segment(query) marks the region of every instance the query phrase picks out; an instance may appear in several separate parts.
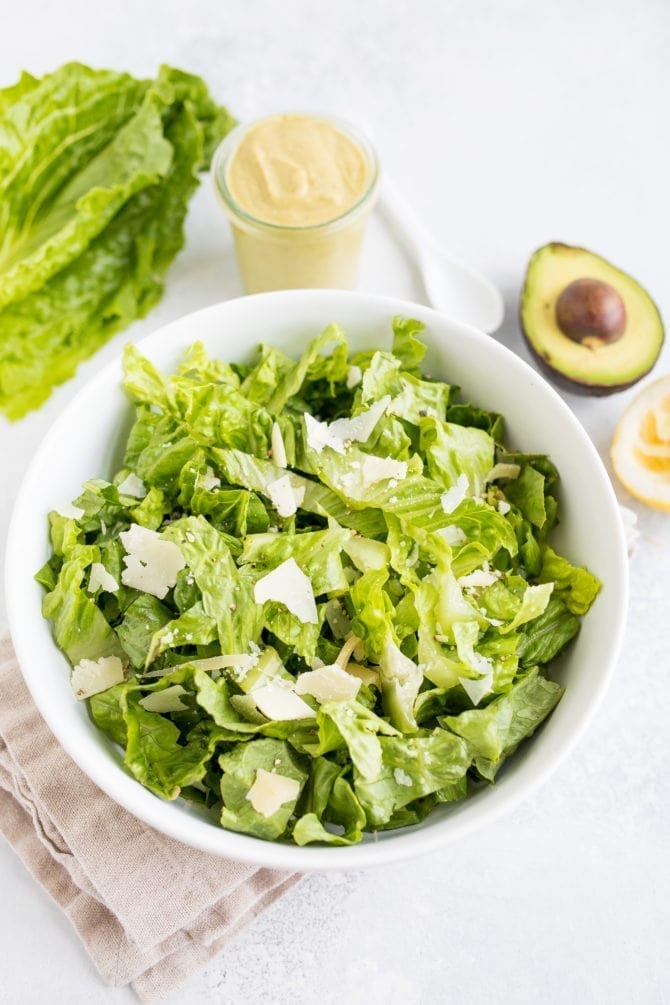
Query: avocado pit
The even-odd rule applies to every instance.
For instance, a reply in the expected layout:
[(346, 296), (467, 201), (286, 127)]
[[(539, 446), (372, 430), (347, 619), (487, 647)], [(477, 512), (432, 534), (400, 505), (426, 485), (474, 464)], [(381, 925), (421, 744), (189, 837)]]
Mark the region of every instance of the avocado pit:
[(555, 312), (556, 322), (561, 332), (573, 341), (592, 348), (616, 342), (623, 334), (626, 328), (626, 309), (622, 298), (616, 289), (605, 281), (589, 278), (582, 278), (573, 281), (563, 290), (556, 302)]

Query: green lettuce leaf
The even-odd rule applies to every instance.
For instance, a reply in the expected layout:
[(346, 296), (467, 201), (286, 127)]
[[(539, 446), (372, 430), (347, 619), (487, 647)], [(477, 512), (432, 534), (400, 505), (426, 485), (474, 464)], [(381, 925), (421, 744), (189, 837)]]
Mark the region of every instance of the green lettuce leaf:
[(54, 635), (57, 644), (65, 653), (73, 666), (83, 659), (95, 660), (109, 655), (123, 656), (123, 651), (113, 630), (91, 596), (86, 592), (84, 584), (88, 577), (87, 571), (91, 564), (99, 559), (98, 549), (92, 546), (79, 546), (68, 561), (64, 562), (54, 589), (45, 595), (42, 607), (42, 614), (52, 622)]
[(164, 537), (178, 544), (202, 596), (202, 606), (204, 613), (216, 623), (219, 642), (223, 653), (247, 653), (250, 642), (259, 642), (262, 625), (262, 608), (255, 603), (252, 581), (243, 575), (236, 565), (224, 535), (213, 527), (201, 516), (185, 517), (170, 524), (164, 532)]
[(465, 775), (471, 760), (467, 745), (458, 737), (444, 729), (437, 728), (427, 737), (380, 737), (378, 741), (381, 749), (381, 768), (374, 776), (362, 776), (355, 771), (354, 789), (369, 823), (378, 826), (386, 824), (396, 811), (417, 799), (460, 781)]
[(457, 483), (459, 476), (464, 475), (468, 483), (468, 495), (480, 495), (483, 490), (485, 477), (494, 466), (495, 446), (494, 441), (488, 433), (475, 427), (467, 427), (438, 420), (432, 415), (420, 420), (420, 439), (421, 449), (425, 453), (430, 476), (447, 490)]
[(400, 362), (403, 370), (410, 372), (417, 376), (421, 374), (420, 367), (426, 353), (426, 347), (419, 337), (425, 330), (425, 325), (413, 319), (407, 319), (397, 315), (392, 321), (393, 338), (392, 353)]
[(344, 776), (347, 770), (323, 757), (314, 760), (307, 788), (307, 809), (294, 826), (292, 837), (299, 846), (315, 842), (339, 846), (353, 844), (360, 841), (366, 821), (365, 814), (351, 785)]
[(221, 782), (221, 794), (224, 805), (221, 815), (222, 825), (228, 829), (267, 839), (276, 839), (283, 834), (295, 809), (298, 797), (281, 805), (273, 815), (266, 817), (257, 811), (247, 797), (259, 769), (279, 774), (297, 781), (301, 792), (308, 776), (305, 760), (284, 741), (270, 738), (256, 740), (243, 744), (220, 756), (219, 764), (224, 773)]
[(448, 716), (440, 720), (446, 727), (464, 739), (475, 753), (474, 763), (481, 776), (492, 781), (505, 758), (515, 751), (522, 740), (530, 736), (553, 709), (560, 699), (564, 690), (560, 685), (541, 676), (537, 668), (533, 668), (506, 693), (496, 698), (484, 708), (463, 712), (457, 716)]
[(580, 630), (580, 619), (570, 611), (564, 601), (557, 597), (552, 597), (544, 612), (525, 626), (517, 651), (523, 665), (530, 666), (545, 664), (557, 656)]
[(228, 114), (215, 106), (199, 78), (164, 66), (153, 83), (72, 63), (37, 81), (27, 76), (0, 96), (0, 409), (13, 420), (41, 404), (56, 385), (71, 377), (80, 361), (88, 357), (116, 331), (145, 314), (161, 296), (165, 271), (183, 243), (183, 222), (188, 201), (197, 183), (197, 171), (207, 165), (213, 142), (235, 124)]
[(541, 582), (553, 582), (555, 586), (555, 595), (563, 599), (568, 609), (574, 614), (582, 616), (587, 613), (601, 588), (601, 582), (585, 568), (573, 565), (566, 559), (560, 556), (547, 545), (544, 550), (543, 560), (540, 578)]
[(139, 691), (127, 689), (120, 691), (120, 704), (126, 725), (127, 737), (124, 764), (142, 784), (165, 799), (176, 799), (183, 787), (202, 781), (216, 745), (224, 738), (211, 730), (195, 730), (183, 737), (178, 727), (167, 716), (148, 711), (140, 704)]

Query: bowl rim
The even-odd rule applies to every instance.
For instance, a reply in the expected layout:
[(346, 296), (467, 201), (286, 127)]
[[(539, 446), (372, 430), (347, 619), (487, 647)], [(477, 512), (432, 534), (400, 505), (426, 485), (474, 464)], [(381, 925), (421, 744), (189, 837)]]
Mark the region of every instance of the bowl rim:
[[(170, 802), (159, 799), (120, 768), (111, 772), (104, 761), (82, 763), (76, 731), (70, 732), (52, 711), (32, 661), (29, 622), (20, 612), (21, 592), (13, 588), (16, 572), (21, 566), (21, 535), (22, 513), (43, 458), (49, 455), (60, 428), (79, 407), (80, 401), (99, 385), (104, 387), (120, 369), (121, 351), (86, 382), (58, 416), (31, 459), (14, 502), (7, 535), (5, 573), (8, 621), (19, 666), (36, 706), (63, 749), (100, 789), (134, 816), (163, 833), (193, 848), (258, 866), (306, 871), (325, 871), (372, 867), (435, 851), (463, 838), (487, 822), (492, 823), (513, 807), (532, 795), (568, 757), (594, 717), (614, 674), (625, 631), (629, 589), (629, 568), (623, 522), (615, 521), (617, 531), (611, 547), (616, 550), (617, 578), (614, 585), (616, 612), (607, 650), (588, 701), (572, 719), (562, 743), (535, 765), (533, 773), (511, 786), (498, 788), (495, 801), (472, 801), (466, 812), (447, 816), (429, 829), (416, 826), (398, 829), (390, 840), (339, 847), (311, 845), (304, 847), (267, 841), (219, 828), (192, 816), (173, 812)], [(372, 306), (393, 315), (401, 313), (429, 323), (447, 324), (455, 333), (486, 346), (486, 352), (513, 360), (520, 372), (542, 386), (542, 392), (549, 395), (593, 462), (593, 475), (613, 508), (618, 508), (615, 492), (600, 456), (585, 429), (555, 389), (522, 358), (492, 337), (428, 307), (404, 299), (357, 291), (309, 289), (272, 291), (221, 301), (167, 322), (134, 343), (146, 351), (186, 324), (228, 310), (242, 302), (276, 301), (278, 306), (294, 300), (317, 300), (327, 294), (329, 298)]]

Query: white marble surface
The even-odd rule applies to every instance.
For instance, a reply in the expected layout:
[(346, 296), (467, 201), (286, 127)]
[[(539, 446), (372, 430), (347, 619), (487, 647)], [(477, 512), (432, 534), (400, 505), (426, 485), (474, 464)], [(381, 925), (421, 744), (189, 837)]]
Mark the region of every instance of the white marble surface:
[[(3, 2), (0, 35), (0, 78), (9, 85), (23, 66), (40, 73), (72, 58), (150, 74), (164, 60), (201, 72), (241, 119), (277, 110), (307, 107), (333, 111), (372, 128), (386, 167), (450, 249), (490, 275), (505, 292), (509, 314), (499, 338), (524, 355), (514, 314), (525, 262), (532, 249), (551, 239), (591, 246), (642, 279), (670, 318), (667, 97), (670, 92), (670, 11), (665, 0), (550, 0), (478, 0), (342, 0), (325, 6), (307, 0), (91, 2)], [(493, 827), (438, 855), (372, 872), (308, 877), (170, 1001), (294, 1005), (311, 1002), (421, 1005), (444, 1000), (472, 1005), (519, 1005), (542, 1000), (559, 1005), (652, 1005), (670, 1001), (667, 934), (670, 923), (670, 764), (667, 704), (670, 517), (637, 508), (644, 537), (633, 563), (630, 619), (622, 659), (610, 691), (587, 737), (541, 792)], [(0, 846), (1, 1003), (131, 1003), (130, 991), (103, 987), (69, 925), (4, 844)], [(206, 183), (192, 204), (186, 248), (170, 273), (165, 300), (130, 336), (135, 338), (192, 309), (239, 293), (229, 239)], [(4, 540), (13, 497), (36, 444), (72, 394), (129, 336), (121, 334), (38, 412), (12, 427), (0, 419), (0, 534)], [(360, 287), (421, 299), (417, 277), (377, 220), (366, 247)], [(605, 400), (566, 397), (604, 455), (628, 392)], [(670, 369), (667, 349), (655, 373)]]

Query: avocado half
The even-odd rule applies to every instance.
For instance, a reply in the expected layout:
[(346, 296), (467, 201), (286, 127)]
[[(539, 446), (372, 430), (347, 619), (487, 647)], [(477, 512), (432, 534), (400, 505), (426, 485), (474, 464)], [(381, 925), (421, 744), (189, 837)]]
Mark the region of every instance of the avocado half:
[(583, 248), (552, 242), (538, 249), (529, 260), (520, 303), (521, 328), (528, 347), (542, 369), (551, 379), (573, 391), (593, 395), (606, 395), (623, 390), (635, 383), (651, 370), (659, 356), (664, 340), (664, 328), (659, 310), (645, 289), (631, 277), (598, 255)]

